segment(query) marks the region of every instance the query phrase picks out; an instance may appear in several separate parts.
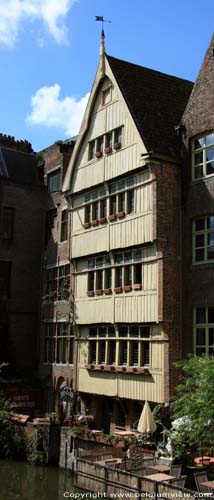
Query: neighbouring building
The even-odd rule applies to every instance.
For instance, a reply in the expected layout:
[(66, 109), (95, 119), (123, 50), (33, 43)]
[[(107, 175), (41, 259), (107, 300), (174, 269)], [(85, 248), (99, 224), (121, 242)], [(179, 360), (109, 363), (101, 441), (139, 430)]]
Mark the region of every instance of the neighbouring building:
[(62, 183), (74, 148), (75, 140), (57, 142), (40, 153), (44, 170), (44, 182), (47, 187), (45, 244), (42, 261), (42, 287), (40, 359), (39, 373), (44, 391), (44, 409), (46, 413), (56, 411), (60, 389), (65, 385), (71, 387), (75, 386), (75, 377), (73, 368), (74, 354), (73, 309), (72, 284), (70, 262), (70, 244), (71, 236), (70, 215), (67, 202), (62, 193)]
[(94, 415), (96, 425), (111, 433), (116, 426), (130, 428), (136, 425), (145, 399), (153, 406), (158, 403), (167, 404), (175, 386), (177, 372), (173, 364), (182, 358), (182, 305), (181, 300), (182, 276), (182, 218), (181, 177), (183, 166), (181, 161), (179, 137), (176, 127), (180, 122), (193, 87), (191, 82), (110, 57), (105, 53), (104, 35), (102, 31), (100, 60), (88, 104), (66, 175), (63, 190), (67, 198), (71, 215), (71, 255), (74, 267), (74, 288), (75, 326), (78, 338), (77, 387), (87, 410)]
[(9, 363), (7, 371), (10, 375), (29, 380), (36, 375), (39, 359), (38, 331), (39, 326), (41, 259), (44, 238), (45, 194), (42, 175), (38, 168), (37, 156), (33, 151), (31, 145), (26, 141), (16, 141), (13, 137), (0, 134), (0, 351), (1, 361)]
[(214, 230), (214, 92), (214, 37), (212, 37), (198, 77), (187, 105), (182, 119), (180, 133), (184, 149), (184, 169), (185, 175), (183, 179), (182, 196), (182, 220), (183, 262), (182, 273), (183, 285), (182, 289), (183, 319), (183, 355), (192, 352), (197, 355), (206, 354), (210, 356), (214, 355)]

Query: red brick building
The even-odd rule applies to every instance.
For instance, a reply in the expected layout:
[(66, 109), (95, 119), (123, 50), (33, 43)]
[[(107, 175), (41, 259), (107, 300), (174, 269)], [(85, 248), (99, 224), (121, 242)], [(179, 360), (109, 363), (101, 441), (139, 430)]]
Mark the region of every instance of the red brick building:
[(29, 378), (36, 374), (39, 357), (38, 335), (39, 323), (41, 268), (41, 257), (44, 241), (45, 201), (45, 191), (37, 163), (37, 158), (30, 145), (27, 141), (17, 141), (12, 137), (0, 134), (0, 141), (0, 352), (1, 360), (9, 363), (8, 371), (11, 375), (25, 378)]
[(75, 378), (73, 370), (74, 354), (73, 313), (73, 300), (71, 288), (70, 251), (71, 225), (67, 202), (61, 191), (64, 178), (73, 149), (75, 141), (71, 140), (64, 142), (58, 142), (47, 148), (40, 153), (43, 159), (44, 181), (47, 188), (45, 245), (42, 257), (42, 292), (40, 341), (40, 361), (39, 372), (44, 390), (44, 412), (56, 411), (60, 387), (66, 386), (73, 387)]

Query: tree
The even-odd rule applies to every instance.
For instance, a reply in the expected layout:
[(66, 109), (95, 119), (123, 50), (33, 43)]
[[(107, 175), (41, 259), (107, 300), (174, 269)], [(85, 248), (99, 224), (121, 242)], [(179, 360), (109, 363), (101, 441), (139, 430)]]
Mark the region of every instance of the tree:
[(186, 428), (186, 438), (190, 445), (197, 445), (204, 441), (210, 443), (210, 447), (214, 445), (214, 362), (214, 358), (206, 356), (196, 357), (191, 356), (186, 360), (176, 365), (183, 370), (183, 377), (181, 382), (177, 388), (177, 394), (172, 403), (171, 406), (173, 418), (187, 417), (189, 420), (189, 425), (184, 424), (181, 428), (181, 432), (184, 432), (184, 428)]

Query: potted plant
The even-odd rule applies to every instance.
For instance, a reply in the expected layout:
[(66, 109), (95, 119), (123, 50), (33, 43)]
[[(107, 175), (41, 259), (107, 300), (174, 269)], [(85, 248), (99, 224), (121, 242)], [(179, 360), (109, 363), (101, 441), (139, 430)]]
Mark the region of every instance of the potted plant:
[(90, 222), (87, 222), (83, 223), (84, 228), (90, 228), (91, 225)]
[(130, 292), (132, 289), (132, 285), (125, 285), (123, 288), (124, 291), (126, 292)]
[(120, 142), (116, 142), (116, 144), (115, 142), (113, 146), (115, 150), (117, 150), (121, 148), (121, 143)]
[(132, 287), (134, 290), (141, 290), (142, 288), (142, 284), (138, 283), (137, 284), (133, 284)]
[(103, 290), (104, 294), (111, 294), (112, 293), (112, 289), (111, 288), (107, 288)]
[(123, 218), (126, 214), (125, 211), (121, 211), (117, 213), (117, 217), (119, 218)]
[(116, 214), (112, 214), (108, 216), (108, 220), (111, 221), (112, 221), (116, 220), (117, 216)]
[(95, 226), (98, 225), (98, 220), (96, 219), (91, 221), (91, 226)]
[(117, 293), (117, 294), (122, 293), (122, 287), (116, 287), (115, 289), (114, 287), (114, 292)]
[(104, 151), (106, 155), (107, 154), (110, 154), (112, 151), (112, 147), (111, 146), (107, 146)]
[(99, 223), (102, 224), (106, 223), (107, 222), (107, 218), (105, 217), (103, 217), (99, 219)]
[(98, 158), (102, 157), (103, 154), (102, 151), (97, 151), (96, 154), (96, 158)]
[(99, 289), (95, 291), (96, 295), (102, 295), (103, 294), (103, 290), (101, 289)]
[(92, 291), (88, 291), (87, 294), (89, 297), (94, 296), (94, 291), (90, 290)]

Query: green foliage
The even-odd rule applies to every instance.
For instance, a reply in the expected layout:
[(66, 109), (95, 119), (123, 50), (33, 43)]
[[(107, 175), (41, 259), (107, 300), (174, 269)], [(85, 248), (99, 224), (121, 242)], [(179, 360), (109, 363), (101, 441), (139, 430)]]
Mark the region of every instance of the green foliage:
[(47, 464), (48, 462), (48, 458), (49, 436), (49, 426), (43, 425), (39, 425), (36, 429), (32, 435), (28, 438), (27, 447), (27, 460), (31, 463), (36, 464), (37, 463), (43, 464)]
[(26, 441), (25, 434), (23, 429), (20, 425), (16, 425), (10, 418), (10, 414), (14, 407), (11, 402), (5, 399), (3, 395), (0, 395), (0, 458), (4, 458), (25, 459)]
[(196, 357), (191, 356), (186, 360), (176, 365), (183, 370), (183, 377), (181, 382), (177, 388), (177, 395), (171, 403), (172, 414), (174, 419), (187, 417), (176, 429), (172, 429), (169, 435), (174, 456), (179, 460), (186, 460), (188, 456), (188, 450), (192, 453), (201, 447), (203, 442), (209, 442), (210, 446), (214, 446), (214, 393), (213, 389), (214, 385), (214, 359), (206, 356)]
[(180, 384), (177, 388), (177, 396), (172, 403), (171, 407), (173, 412), (173, 417), (177, 418), (185, 416), (189, 416), (191, 420), (191, 428), (189, 429), (190, 439), (194, 442), (199, 439), (213, 440), (214, 410), (214, 393), (213, 389), (214, 385), (214, 359), (206, 356), (200, 357), (191, 357), (178, 365), (183, 371), (185, 376)]

